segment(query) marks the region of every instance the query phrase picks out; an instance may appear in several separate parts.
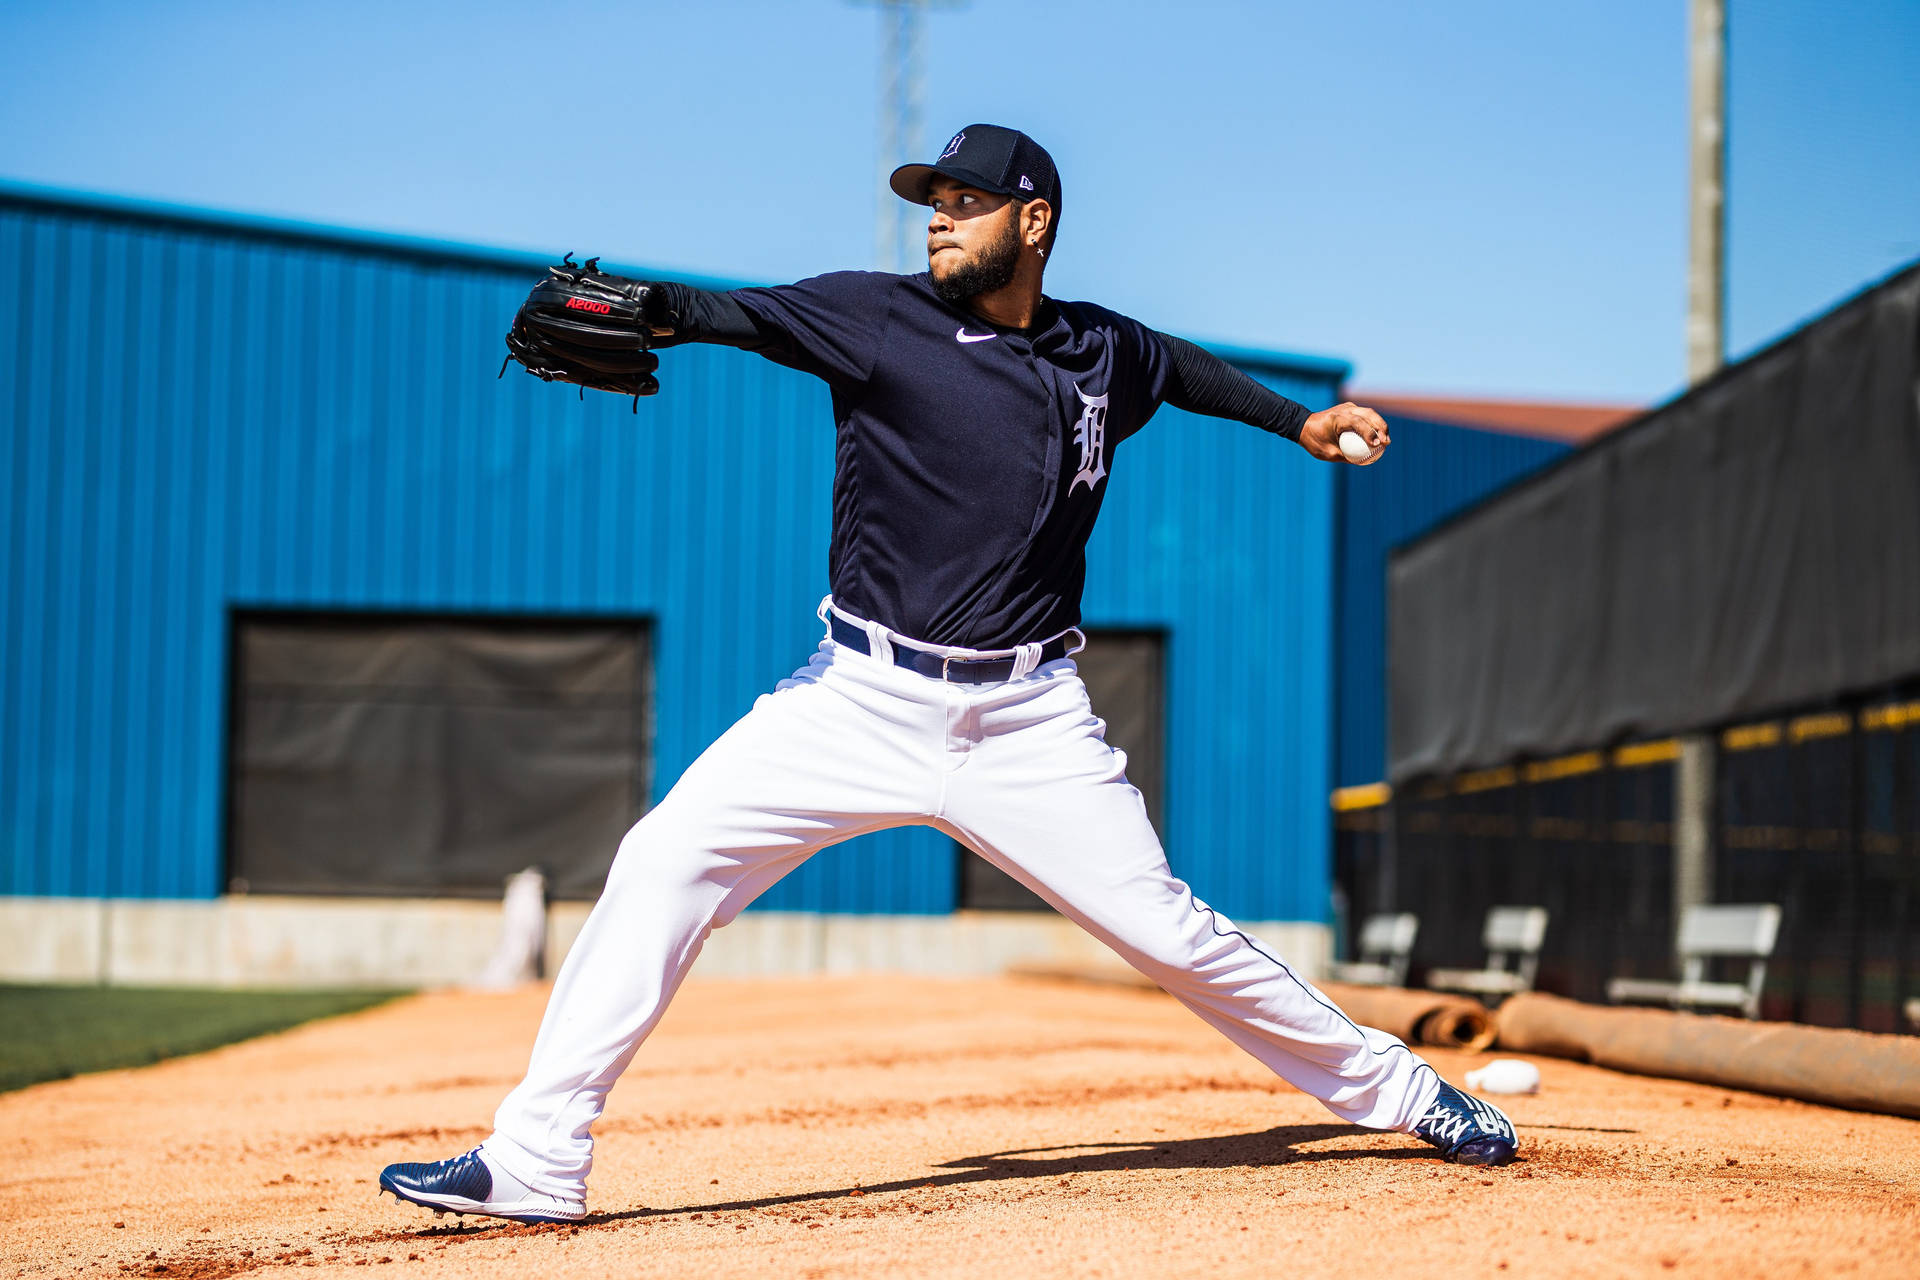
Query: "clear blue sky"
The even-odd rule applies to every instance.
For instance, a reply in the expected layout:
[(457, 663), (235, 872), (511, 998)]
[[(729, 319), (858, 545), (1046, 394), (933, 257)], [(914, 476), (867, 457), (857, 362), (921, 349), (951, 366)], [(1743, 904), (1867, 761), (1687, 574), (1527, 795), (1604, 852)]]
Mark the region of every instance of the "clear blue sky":
[[(918, 156), (976, 118), (1022, 126), (1055, 152), (1066, 184), (1062, 236), (1049, 292), (1095, 299), (1186, 335), (1352, 358), (1361, 387), (1655, 401), (1682, 382), (1687, 106), (1685, 0), (1489, 0), (1143, 4), (1112, 0), (975, 0), (929, 16), (927, 134)], [(529, 250), (599, 252), (618, 262), (774, 281), (874, 262), (879, 16), (842, 0), (710, 0), (706, 3), (257, 3), (10, 0), (0, 11), (0, 178)], [(1749, 351), (1920, 252), (1920, 0), (1730, 0), (1730, 346)]]

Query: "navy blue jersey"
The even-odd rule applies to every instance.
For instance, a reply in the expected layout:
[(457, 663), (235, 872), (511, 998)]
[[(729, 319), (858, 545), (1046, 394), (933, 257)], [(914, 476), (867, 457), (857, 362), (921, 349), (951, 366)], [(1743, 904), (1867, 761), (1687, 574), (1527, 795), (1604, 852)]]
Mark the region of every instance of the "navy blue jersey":
[(907, 636), (935, 644), (994, 649), (1046, 638), (1077, 624), (1085, 575), (1085, 548), (1103, 500), (1118, 445), (1144, 426), (1166, 396), (1170, 368), (1166, 339), (1144, 325), (1091, 303), (1047, 301), (1030, 330), (999, 329), (940, 300), (927, 275), (841, 271), (778, 287), (740, 289), (730, 295), (755, 321), (758, 353), (828, 382), (838, 431), (829, 568), (836, 603)]

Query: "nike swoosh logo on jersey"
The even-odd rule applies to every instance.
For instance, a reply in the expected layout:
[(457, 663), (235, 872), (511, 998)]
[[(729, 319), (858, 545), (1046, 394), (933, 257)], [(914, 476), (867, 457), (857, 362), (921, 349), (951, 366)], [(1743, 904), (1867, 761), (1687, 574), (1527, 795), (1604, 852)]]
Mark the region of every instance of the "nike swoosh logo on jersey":
[(978, 334), (969, 334), (965, 330), (963, 325), (956, 333), (956, 339), (962, 343), (975, 343), (990, 340), (998, 336), (994, 333)]

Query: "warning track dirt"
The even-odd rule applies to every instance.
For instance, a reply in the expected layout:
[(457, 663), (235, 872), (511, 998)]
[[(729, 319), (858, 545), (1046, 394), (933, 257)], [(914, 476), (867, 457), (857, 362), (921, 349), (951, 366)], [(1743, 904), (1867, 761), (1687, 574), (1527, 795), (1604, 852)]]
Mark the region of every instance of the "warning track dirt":
[[(1523, 1161), (1495, 1172), (1447, 1166), (1416, 1140), (1343, 1126), (1158, 994), (1039, 981), (847, 977), (691, 982), (615, 1091), (601, 1130), (587, 1221), (566, 1227), (462, 1224), (375, 1196), (374, 1176), (387, 1161), (442, 1158), (476, 1144), (525, 1061), (546, 992), (429, 995), (157, 1067), (52, 1083), (0, 1096), (0, 1271), (25, 1277), (156, 1276), (210, 1279), (281, 1270), (360, 1276), (383, 1266), (411, 1277), (861, 1276), (1206, 1277), (1339, 1274), (1344, 1276), (1643, 1275), (1911, 1274), (1911, 1226), (1920, 1219), (1920, 1124), (1541, 1059), (1542, 1093), (1503, 1101), (1522, 1131)], [(1484, 1057), (1432, 1050), (1433, 1061), (1454, 1081)]]

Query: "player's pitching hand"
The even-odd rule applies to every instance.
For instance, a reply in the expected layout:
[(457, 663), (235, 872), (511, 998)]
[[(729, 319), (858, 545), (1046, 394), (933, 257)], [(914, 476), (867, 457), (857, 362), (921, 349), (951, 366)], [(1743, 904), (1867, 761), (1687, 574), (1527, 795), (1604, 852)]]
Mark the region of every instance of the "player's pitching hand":
[[(1302, 427), (1298, 443), (1310, 453), (1321, 460), (1365, 465), (1377, 460), (1381, 452), (1391, 441), (1386, 421), (1374, 410), (1347, 401), (1331, 408), (1309, 415)], [(1349, 458), (1342, 450), (1339, 443), (1340, 435), (1347, 430), (1356, 433), (1372, 452), (1364, 460)]]

